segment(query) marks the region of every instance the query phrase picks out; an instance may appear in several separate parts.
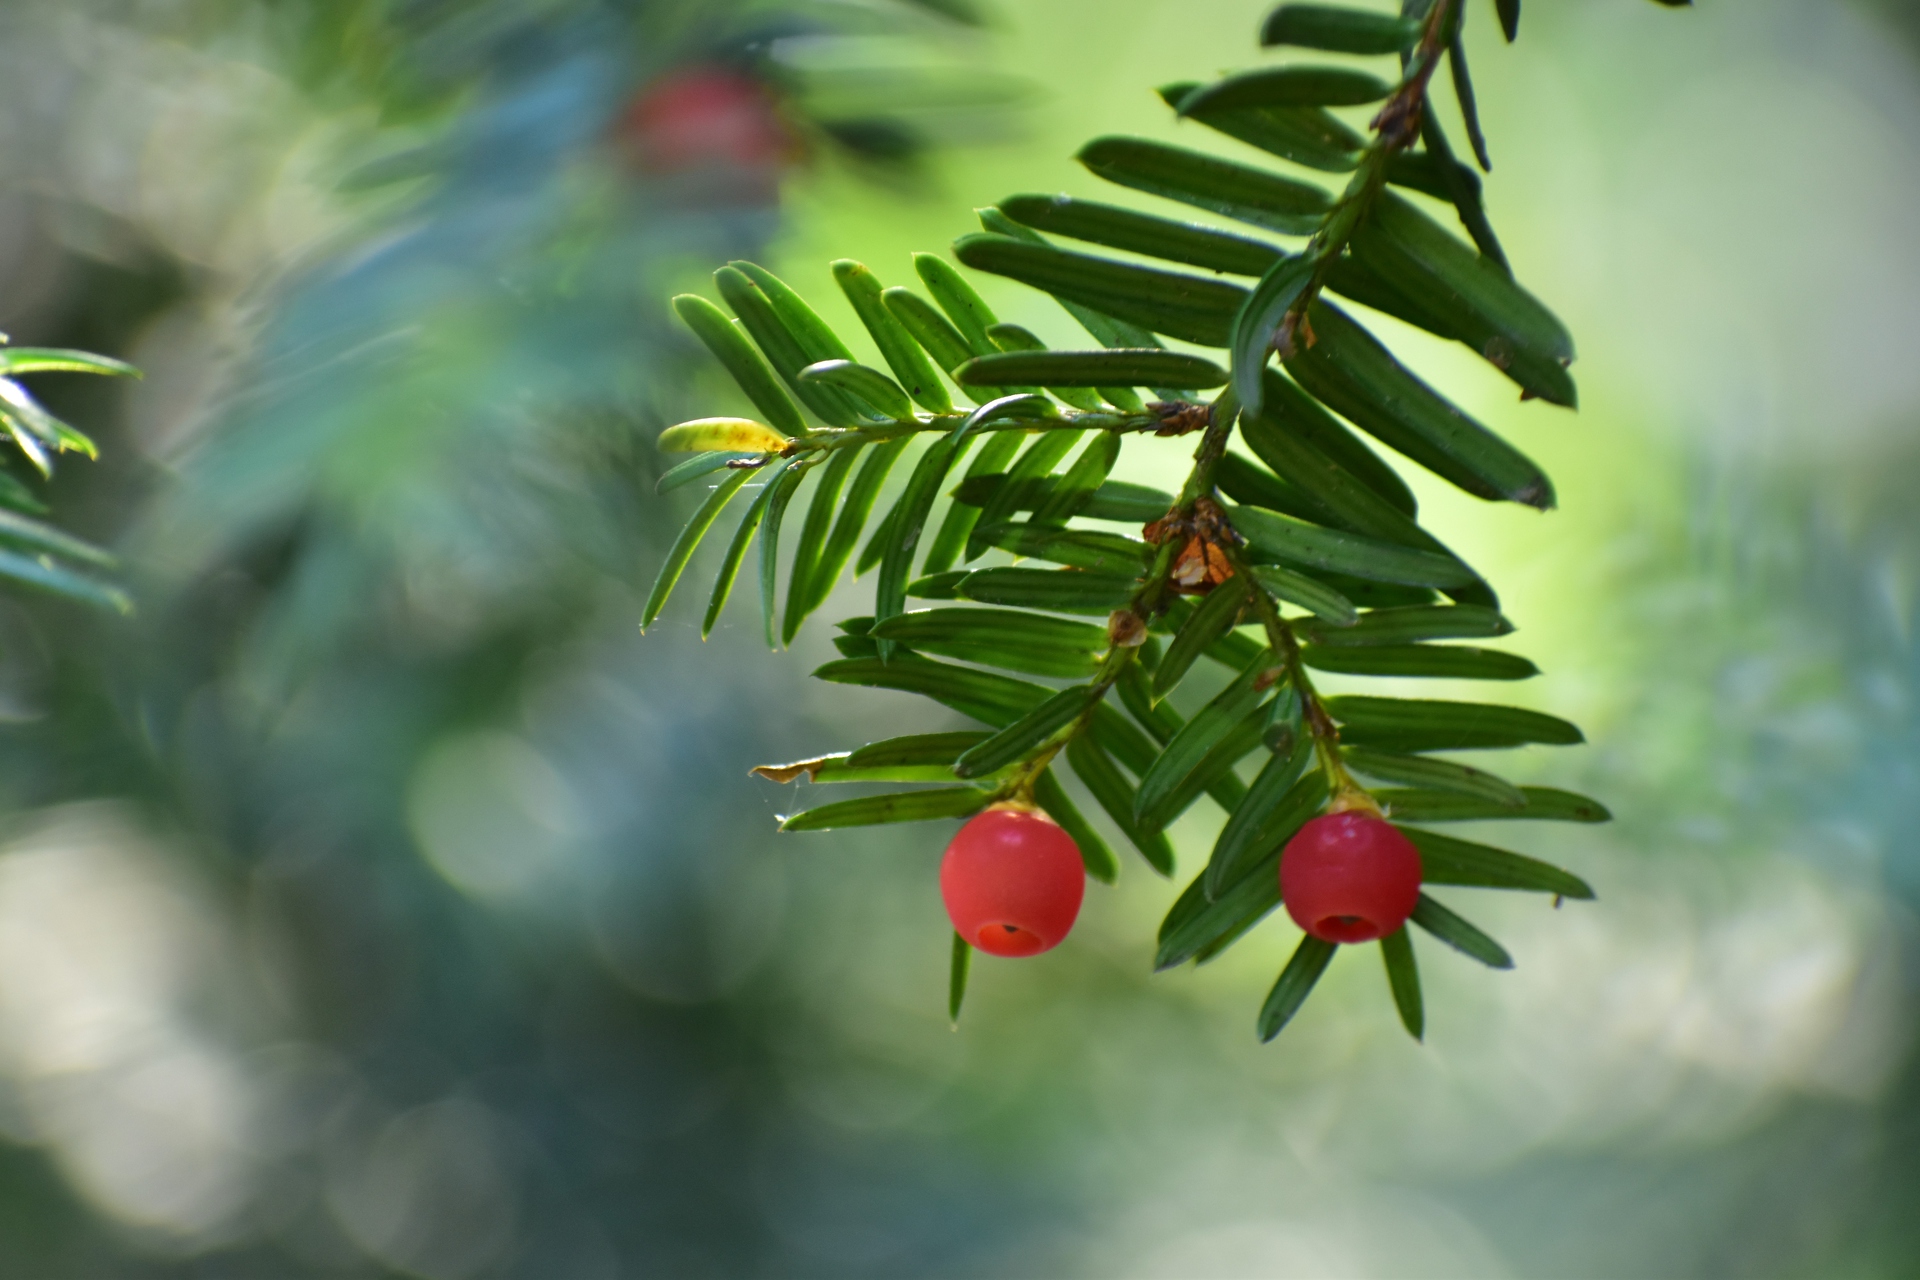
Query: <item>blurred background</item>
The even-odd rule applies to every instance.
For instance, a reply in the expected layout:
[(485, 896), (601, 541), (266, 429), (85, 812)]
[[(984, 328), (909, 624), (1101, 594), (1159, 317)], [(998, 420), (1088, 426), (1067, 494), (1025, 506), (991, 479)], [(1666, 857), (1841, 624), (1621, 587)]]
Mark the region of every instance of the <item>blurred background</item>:
[[(1479, 362), (1385, 320), (1398, 350), (1555, 473), (1560, 512), (1491, 508), (1414, 479), (1439, 531), (1490, 575), (1544, 675), (1515, 696), (1580, 720), (1593, 745), (1499, 761), (1503, 771), (1604, 797), (1614, 825), (1496, 833), (1593, 881), (1596, 904), (1455, 893), (1518, 957), (1506, 975), (1427, 947), (1428, 1042), (1401, 1033), (1377, 965), (1346, 955), (1279, 1041), (1257, 1045), (1253, 1015), (1294, 938), (1273, 921), (1209, 968), (1150, 976), (1153, 928), (1178, 889), (1135, 861), (1090, 899), (1072, 941), (1038, 961), (978, 963), (962, 1027), (944, 1018), (948, 931), (933, 879), (947, 824), (777, 838), (774, 816), (818, 799), (747, 777), (748, 767), (954, 723), (915, 698), (810, 683), (833, 617), (865, 611), (859, 583), (778, 656), (765, 653), (750, 591), (703, 645), (698, 607), (721, 548), (705, 547), (668, 614), (642, 637), (639, 603), (696, 489), (654, 496), (661, 426), (745, 405), (665, 306), (726, 258), (754, 257), (845, 322), (826, 263), (858, 256), (893, 284), (1010, 192), (1099, 189), (1068, 157), (1100, 131), (1184, 138), (1150, 88), (1251, 63), (1260, 5), (1039, 0), (979, 12), (962, 0), (14, 0), (0, 11), (0, 326), (21, 344), (82, 346), (138, 362), (144, 382), (40, 378), (46, 403), (102, 442), (102, 460), (66, 464), (48, 491), (60, 523), (117, 548), (142, 608), (127, 620), (9, 594), (0, 613), (0, 1275), (27, 1277), (1475, 1277), (1910, 1276), (1920, 1269), (1920, 930), (1920, 530), (1910, 496), (1920, 480), (1920, 22), (1904, 0), (1712, 0), (1678, 13), (1635, 0), (1529, 5), (1518, 47), (1476, 6), (1469, 40), (1495, 161), (1488, 201), (1521, 276), (1580, 336), (1581, 414), (1522, 404)], [(983, 280), (1001, 314), (1064, 344), (1072, 326), (1051, 300)], [(1146, 440), (1122, 474), (1172, 487), (1189, 448)], [(1176, 829), (1185, 883), (1221, 819), (1203, 804)]]

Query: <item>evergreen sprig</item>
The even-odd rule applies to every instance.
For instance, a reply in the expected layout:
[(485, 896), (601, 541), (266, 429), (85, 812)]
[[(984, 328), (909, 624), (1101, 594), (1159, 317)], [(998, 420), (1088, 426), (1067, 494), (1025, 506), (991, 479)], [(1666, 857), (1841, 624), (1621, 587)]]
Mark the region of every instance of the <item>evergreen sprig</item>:
[[(915, 255), (921, 291), (883, 285), (862, 263), (837, 261), (833, 273), (888, 367), (865, 366), (802, 298), (762, 267), (734, 262), (714, 277), (734, 317), (690, 294), (675, 309), (739, 383), (765, 420), (705, 419), (669, 429), (661, 447), (696, 454), (660, 480), (662, 491), (729, 468), (673, 547), (643, 614), (651, 625), (703, 536), (752, 478), (759, 480), (710, 596), (702, 635), (715, 625), (756, 532), (767, 641), (788, 642), (846, 571), (877, 569), (872, 615), (844, 620), (820, 680), (919, 693), (984, 724), (990, 732), (917, 734), (760, 772), (781, 779), (947, 784), (823, 805), (786, 817), (784, 830), (807, 830), (967, 816), (1003, 799), (1039, 805), (1074, 837), (1092, 877), (1111, 882), (1119, 860), (1058, 783), (1062, 761), (1153, 869), (1173, 874), (1167, 827), (1204, 794), (1228, 813), (1207, 866), (1176, 900), (1160, 929), (1156, 967), (1211, 960), (1280, 905), (1276, 866), (1285, 841), (1318, 812), (1356, 809), (1393, 818), (1421, 850), (1426, 882), (1592, 898), (1586, 882), (1544, 862), (1412, 825), (1487, 818), (1606, 821), (1596, 800), (1513, 783), (1433, 753), (1583, 740), (1566, 720), (1503, 705), (1319, 694), (1310, 673), (1514, 680), (1537, 673), (1526, 658), (1473, 644), (1511, 632), (1491, 585), (1423, 526), (1409, 488), (1353, 428), (1479, 498), (1552, 508), (1552, 482), (1531, 460), (1419, 378), (1330, 293), (1469, 346), (1532, 398), (1573, 409), (1572, 339), (1549, 309), (1517, 283), (1482, 206), (1480, 177), (1455, 158), (1430, 93), (1446, 62), (1475, 157), (1489, 167), (1460, 36), (1463, 0), (1408, 0), (1399, 15), (1286, 3), (1265, 20), (1262, 44), (1400, 61), (1397, 80), (1339, 66), (1292, 62), (1159, 91), (1177, 114), (1307, 169), (1350, 176), (1339, 196), (1300, 178), (1151, 140), (1107, 136), (1081, 149), (1080, 163), (1117, 186), (1197, 207), (1268, 234), (1244, 234), (1072, 196), (1016, 195), (978, 213), (983, 230), (954, 242), (958, 262), (1051, 293), (1099, 346), (1060, 352), (998, 317), (948, 259)], [(1193, 468), (1177, 495), (1109, 479), (1127, 437), (1197, 434)], [(1268, 1040), (1293, 1016), (1330, 960), (1334, 944), (1306, 937), (1281, 974), (1256, 1024)], [(1493, 968), (1513, 963), (1500, 944), (1424, 893), (1411, 923)], [(1392, 994), (1409, 1033), (1422, 1035), (1424, 1016), (1414, 952), (1404, 930), (1381, 941)], [(1168, 698), (1202, 659), (1232, 673), (1225, 688), (1187, 717)], [(776, 609), (783, 517), (817, 471), (786, 583), (785, 610)], [(919, 437), (926, 437), (899, 496), (854, 556), (884, 482)], [(1450, 233), (1407, 192), (1451, 205), (1468, 239)], [(1364, 136), (1329, 109), (1379, 103)], [(1226, 350), (1228, 364), (1165, 348), (1163, 338)], [(1158, 259), (1166, 268), (1060, 246), (1059, 239)], [(957, 1012), (969, 950), (958, 944), (951, 997)], [(968, 568), (993, 547), (1029, 563)], [(1495, 8), (1509, 40), (1518, 30), (1518, 0)], [(953, 499), (937, 527), (930, 516), (943, 488)], [(1251, 756), (1259, 769), (1250, 785), (1235, 770)], [(1142, 523), (1138, 538), (1101, 525)], [(1269, 236), (1305, 237), (1296, 253)]]
[[(38, 592), (121, 613), (132, 612), (132, 598), (120, 587), (100, 575), (116, 568), (116, 558), (106, 550), (64, 532), (41, 519), (48, 509), (26, 483), (6, 469), (0, 469), (0, 580)], [(72, 451), (96, 458), (98, 450), (90, 438), (48, 411), (16, 379), (21, 375), (57, 372), (139, 377), (138, 369), (112, 358), (76, 350), (0, 345), (0, 428), (41, 480), (52, 476), (57, 454)]]

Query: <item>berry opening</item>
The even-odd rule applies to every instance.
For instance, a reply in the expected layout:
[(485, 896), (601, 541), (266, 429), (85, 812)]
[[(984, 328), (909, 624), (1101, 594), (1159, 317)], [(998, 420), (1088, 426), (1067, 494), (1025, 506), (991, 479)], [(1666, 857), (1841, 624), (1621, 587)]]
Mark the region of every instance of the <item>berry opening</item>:
[(1384, 932), (1372, 921), (1362, 916), (1350, 915), (1331, 915), (1318, 920), (1310, 932), (1322, 939), (1339, 943), (1357, 943), (1375, 940)]
[(978, 948), (991, 954), (1016, 957), (1032, 955), (1048, 949), (1049, 944), (1037, 934), (1012, 923), (994, 922), (981, 926), (974, 941)]

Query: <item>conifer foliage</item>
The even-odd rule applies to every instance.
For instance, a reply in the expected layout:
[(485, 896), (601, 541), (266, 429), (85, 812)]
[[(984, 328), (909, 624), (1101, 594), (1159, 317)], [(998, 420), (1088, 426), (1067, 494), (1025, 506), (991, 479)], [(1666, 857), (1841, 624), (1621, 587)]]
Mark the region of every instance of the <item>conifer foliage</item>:
[[(103, 575), (116, 568), (116, 558), (106, 550), (60, 530), (42, 519), (49, 510), (27, 482), (0, 464), (0, 583), (121, 613), (131, 612), (132, 602), (126, 592)], [(48, 411), (17, 379), (21, 376), (56, 372), (139, 377), (134, 367), (109, 357), (68, 349), (8, 346), (5, 335), (0, 335), (0, 431), (27, 464), (32, 478), (43, 481), (52, 477), (57, 455), (67, 451), (97, 457), (97, 448), (90, 438)]]
[[(1323, 812), (1389, 819), (1418, 850), (1422, 887), (1408, 923), (1488, 967), (1512, 966), (1505, 949), (1426, 890), (1460, 885), (1592, 898), (1588, 884), (1558, 867), (1436, 830), (1460, 819), (1607, 820), (1601, 803), (1556, 789), (1520, 786), (1444, 757), (1449, 751), (1582, 742), (1568, 721), (1494, 702), (1319, 694), (1314, 673), (1511, 681), (1537, 673), (1527, 658), (1479, 644), (1511, 632), (1491, 585), (1420, 522), (1413, 493), (1365, 437), (1481, 499), (1552, 508), (1554, 486), (1538, 465), (1415, 375), (1342, 301), (1360, 304), (1471, 348), (1531, 399), (1572, 410), (1574, 341), (1551, 311), (1517, 281), (1431, 95), (1444, 62), (1464, 126), (1465, 152), (1489, 169), (1461, 38), (1464, 0), (1408, 0), (1399, 14), (1285, 3), (1265, 18), (1260, 43), (1291, 56), (1258, 69), (1158, 90), (1172, 112), (1294, 165), (1287, 173), (1141, 137), (1101, 136), (1080, 150), (1079, 163), (1116, 187), (1216, 214), (1245, 233), (1080, 197), (1019, 193), (977, 213), (982, 229), (953, 243), (957, 263), (1050, 293), (1092, 338), (1082, 350), (1050, 350), (1029, 330), (1000, 322), (952, 260), (917, 254), (918, 288), (885, 284), (861, 262), (836, 261), (833, 274), (886, 363), (867, 366), (795, 291), (758, 265), (737, 261), (714, 274), (720, 300), (677, 297), (676, 312), (737, 380), (763, 420), (701, 419), (665, 431), (659, 447), (694, 454), (661, 478), (661, 491), (721, 475), (671, 551), (644, 610), (643, 627), (657, 618), (697, 546), (730, 507), (742, 508), (704, 612), (710, 632), (753, 550), (767, 642), (787, 643), (846, 573), (874, 573), (872, 614), (843, 620), (820, 680), (918, 693), (982, 723), (981, 731), (916, 734), (757, 772), (777, 780), (938, 784), (822, 804), (785, 818), (789, 832), (968, 817), (997, 804), (1038, 807), (1072, 838), (1091, 878), (1112, 882), (1120, 861), (1060, 782), (1069, 770), (1153, 871), (1174, 875), (1168, 826), (1205, 795), (1227, 814), (1206, 866), (1177, 897), (1158, 932), (1157, 968), (1207, 962), (1280, 906), (1282, 848)], [(1109, 479), (1126, 441), (1143, 434), (1195, 436), (1194, 466), (1176, 494)], [(1285, 966), (1256, 1020), (1261, 1039), (1273, 1038), (1300, 1007), (1340, 944), (1308, 934)], [(1413, 947), (1404, 925), (1378, 941), (1403, 1024), (1419, 1037), (1424, 1017)], [(1225, 687), (1183, 716), (1170, 697), (1202, 662), (1225, 668)], [(1519, 0), (1499, 0), (1494, 9), (1509, 41), (1518, 31)], [(907, 479), (890, 509), (875, 513), (885, 480), (898, 469)], [(955, 1013), (971, 950), (955, 938)], [(1334, 111), (1371, 110), (1364, 133)], [(995, 548), (1017, 563), (979, 564)]]

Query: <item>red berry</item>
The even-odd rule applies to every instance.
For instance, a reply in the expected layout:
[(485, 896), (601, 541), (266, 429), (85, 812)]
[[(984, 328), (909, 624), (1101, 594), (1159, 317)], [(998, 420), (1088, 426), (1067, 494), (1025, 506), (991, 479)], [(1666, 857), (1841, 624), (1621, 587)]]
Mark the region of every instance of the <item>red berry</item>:
[(941, 868), (941, 891), (950, 918), (960, 937), (989, 954), (1012, 957), (1029, 956), (1051, 949), (1064, 939), (1074, 924), (1084, 896), (1085, 874), (1077, 845), (1060, 827), (1038, 812), (997, 808), (974, 817), (961, 828), (948, 847)]
[(1282, 897), (1289, 914), (1308, 934), (1335, 943), (1359, 943), (1379, 938), (1397, 931), (1414, 911), (1420, 892), (1423, 865), (1412, 841), (1380, 817), (1361, 812), (1349, 811), (1323, 815), (1308, 822), (1285, 846), (1278, 871)]
[(765, 84), (749, 76), (722, 67), (696, 67), (674, 72), (653, 83), (634, 100), (625, 113), (621, 130), (637, 150), (642, 168), (658, 174), (717, 166), (749, 170), (777, 170), (794, 158), (798, 143), (779, 114), (777, 102)]

